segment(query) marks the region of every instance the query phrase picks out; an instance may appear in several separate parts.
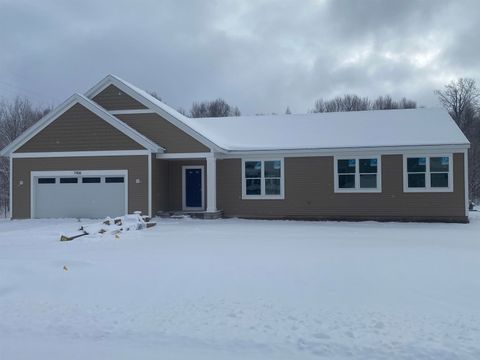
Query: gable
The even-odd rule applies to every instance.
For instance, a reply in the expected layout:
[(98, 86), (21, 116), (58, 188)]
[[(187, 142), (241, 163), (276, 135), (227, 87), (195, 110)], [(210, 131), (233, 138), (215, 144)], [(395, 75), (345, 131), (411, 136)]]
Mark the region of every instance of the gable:
[(145, 114), (127, 114), (117, 115), (118, 118), (151, 140), (165, 148), (167, 153), (209, 152), (210, 149), (159, 115), (155, 113), (147, 113)]
[(146, 107), (132, 97), (128, 95), (117, 87), (113, 85), (109, 85), (92, 99), (95, 102), (104, 108), (108, 110), (118, 110), (141, 109), (146, 109)]
[(46, 152), (69, 151), (92, 151), (115, 150), (140, 150), (145, 148), (126, 135), (80, 104), (77, 103), (58, 117), (19, 148), (16, 152)]

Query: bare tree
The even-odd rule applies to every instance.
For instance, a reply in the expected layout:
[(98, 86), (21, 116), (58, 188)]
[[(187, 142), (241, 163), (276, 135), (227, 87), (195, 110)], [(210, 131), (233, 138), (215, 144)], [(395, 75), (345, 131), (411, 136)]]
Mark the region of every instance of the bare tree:
[(157, 99), (157, 100), (162, 101), (162, 99), (158, 94), (156, 91), (148, 91), (148, 94), (152, 96)]
[(480, 201), (480, 110), (479, 106), (480, 92), (475, 80), (467, 78), (459, 78), (458, 80), (450, 82), (449, 84), (445, 85), (443, 90), (436, 90), (435, 93), (444, 107), (450, 114), (470, 142), (471, 146), (469, 152), (469, 190), (470, 198), (476, 201)]
[(198, 103), (193, 103), (190, 112), (190, 116), (195, 118), (208, 117), (219, 117), (236, 116), (240, 116), (240, 111), (238, 107), (229, 105), (225, 100), (219, 98), (212, 101), (206, 101)]
[(399, 101), (393, 100), (389, 95), (385, 96), (381, 96), (372, 101), (367, 97), (360, 97), (354, 94), (347, 94), (342, 97), (338, 96), (332, 99), (327, 100), (323, 99), (319, 99), (315, 102), (313, 112), (338, 112), (355, 111), (376, 110), (397, 109), (416, 108), (416, 102), (405, 98), (403, 98)]
[(457, 123), (460, 126), (463, 121), (462, 117), (466, 109), (470, 107), (473, 108), (478, 108), (480, 96), (480, 92), (474, 79), (468, 78), (459, 78), (458, 80), (450, 82), (449, 84), (445, 85), (443, 90), (435, 90), (435, 94), (437, 95), (444, 108), (448, 110), (453, 118)]
[[(9, 144), (28, 128), (48, 113), (52, 109), (48, 108), (43, 109), (33, 107), (32, 103), (27, 98), (17, 97), (12, 101), (0, 100), (0, 148), (3, 148)], [(6, 213), (8, 209), (9, 197), (9, 161), (5, 158), (0, 158), (0, 205)]]

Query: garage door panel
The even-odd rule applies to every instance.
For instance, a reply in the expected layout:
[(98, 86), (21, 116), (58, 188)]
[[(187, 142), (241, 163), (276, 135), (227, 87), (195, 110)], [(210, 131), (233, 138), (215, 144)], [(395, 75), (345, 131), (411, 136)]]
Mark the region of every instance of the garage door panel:
[[(75, 177), (69, 176), (41, 177), (34, 179), (34, 216), (37, 218), (77, 218), (81, 217), (88, 218), (102, 218), (108, 216), (112, 217), (117, 216), (124, 215), (126, 211), (126, 175), (118, 175), (104, 176), (89, 175), (84, 177), (80, 176)], [(111, 179), (107, 182), (107, 177), (116, 179), (112, 182)], [(50, 180), (54, 178), (54, 183)]]

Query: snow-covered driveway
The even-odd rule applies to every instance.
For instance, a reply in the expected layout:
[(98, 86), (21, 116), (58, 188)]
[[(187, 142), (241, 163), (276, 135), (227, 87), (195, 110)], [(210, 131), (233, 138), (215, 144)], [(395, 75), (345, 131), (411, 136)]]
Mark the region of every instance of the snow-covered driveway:
[(480, 217), (473, 213), (471, 224), (355, 223), (230, 220), (158, 220), (158, 227), (121, 235), (119, 240), (111, 236), (78, 239), (70, 242), (58, 242), (60, 232), (74, 230), (80, 224), (73, 220), (45, 220), (0, 221), (0, 359), (341, 359), (480, 359)]

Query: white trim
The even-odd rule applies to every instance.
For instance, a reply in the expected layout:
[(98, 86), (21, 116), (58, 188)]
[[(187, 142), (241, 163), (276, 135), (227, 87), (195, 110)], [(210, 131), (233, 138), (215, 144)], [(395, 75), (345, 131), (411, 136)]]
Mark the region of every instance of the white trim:
[(152, 215), (152, 160), (151, 153), (149, 153), (148, 156), (148, 215), (151, 219)]
[[(202, 210), (206, 207), (204, 207), (205, 203), (204, 201), (205, 193), (204, 179), (205, 175), (205, 167), (202, 165), (184, 165), (186, 166), (182, 166), (182, 210)], [(201, 169), (202, 173), (201, 180), (201, 201), (202, 203), (200, 207), (187, 207), (186, 204), (186, 190), (185, 185), (186, 187), (185, 170), (187, 170), (188, 169)]]
[(152, 96), (144, 91), (132, 85), (115, 75), (110, 74), (84, 93), (90, 100), (110, 85), (113, 85), (148, 108), (154, 111), (162, 117), (198, 141), (212, 150), (220, 151), (224, 151), (224, 150), (206, 137), (193, 129), (182, 120), (185, 116)]
[[(342, 156), (334, 156), (334, 193), (382, 193), (382, 156), (377, 154), (378, 155)], [(362, 159), (377, 159), (377, 184), (376, 188), (360, 188), (360, 171), (359, 160)], [(338, 178), (340, 174), (338, 172), (338, 160), (346, 160), (349, 159), (355, 159), (355, 188), (339, 188)], [(372, 176), (375, 173), (371, 173)]]
[(450, 152), (463, 152), (469, 148), (469, 144), (450, 145), (446, 144), (444, 145), (429, 145), (407, 146), (370, 147), (327, 148), (310, 149), (256, 150), (243, 151), (233, 150), (218, 154), (218, 159), (239, 158), (244, 158), (248, 157), (255, 158), (260, 158), (264, 156), (272, 157), (276, 156), (287, 157), (305, 157), (328, 156), (355, 156), (362, 155), (362, 156), (383, 154), (382, 155), (410, 153), (426, 152), (430, 154)]
[(217, 160), (213, 157), (208, 157), (206, 160), (207, 166), (207, 170), (206, 174), (207, 178), (207, 201), (206, 212), (217, 212), (217, 205), (216, 192), (217, 188), (216, 179), (216, 162)]
[[(285, 178), (284, 159), (283, 157), (269, 158), (253, 158), (247, 157), (242, 159), (241, 165), (242, 167), (242, 179), (241, 177), (242, 185), (242, 200), (281, 200), (285, 199)], [(280, 161), (281, 165), (280, 174), (280, 195), (265, 195), (265, 188), (264, 165), (264, 161)], [(245, 163), (245, 161), (261, 161), (261, 176), (260, 180), (261, 184), (261, 195), (246, 195)]]
[(152, 153), (148, 150), (119, 150), (115, 151), (85, 151), (63, 152), (44, 152), (22, 153), (12, 153), (11, 158), (40, 158), (63, 157), (86, 157), (119, 156), (130, 156), (149, 155)]
[[(403, 154), (403, 191), (406, 193), (430, 193), (453, 192), (454, 190), (453, 178), (454, 166), (453, 161), (453, 157), (452, 153), (410, 153), (406, 154)], [(423, 188), (408, 188), (408, 182), (407, 159), (415, 157), (426, 157), (425, 185), (427, 185)], [(438, 187), (431, 187), (431, 183), (430, 160), (431, 157), (449, 157), (448, 186), (449, 187), (444, 188)]]
[(464, 177), (465, 197), (465, 216), (469, 217), (469, 177), (468, 156), (468, 150), (464, 150)]
[(165, 149), (156, 144), (123, 122), (89, 99), (82, 95), (78, 94), (74, 94), (52, 111), (28, 129), (0, 152), (0, 156), (10, 155), (11, 153), (15, 151), (63, 114), (76, 104), (80, 104), (130, 138), (147, 149), (153, 152), (163, 152)]
[(93, 175), (101, 176), (105, 176), (109, 175), (118, 176), (116, 175), (124, 176), (125, 198), (125, 213), (128, 214), (128, 170), (66, 170), (62, 171), (30, 171), (30, 218), (35, 218), (35, 188), (35, 184), (34, 179), (38, 177), (47, 177), (70, 176), (95, 176)]
[(124, 115), (135, 114), (147, 114), (154, 113), (156, 112), (150, 109), (129, 109), (127, 110), (108, 110), (109, 113), (113, 115), (121, 115), (126, 114)]
[(11, 156), (9, 159), (9, 203), (10, 219), (14, 218), (13, 217), (13, 160)]
[(209, 152), (206, 152), (202, 153), (157, 153), (156, 156), (157, 159), (192, 159), (207, 158), (212, 157), (215, 155), (213, 153)]

